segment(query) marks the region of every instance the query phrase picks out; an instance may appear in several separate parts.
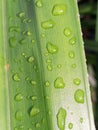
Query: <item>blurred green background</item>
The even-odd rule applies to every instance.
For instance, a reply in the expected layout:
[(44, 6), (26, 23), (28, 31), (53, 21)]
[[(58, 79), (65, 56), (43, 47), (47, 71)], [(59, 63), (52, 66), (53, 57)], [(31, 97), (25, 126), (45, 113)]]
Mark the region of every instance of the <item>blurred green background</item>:
[(95, 119), (96, 130), (98, 130), (98, 0), (78, 0), (79, 9), (80, 13), (81, 24), (82, 28), (83, 37), (85, 45), (85, 51), (87, 59), (88, 71), (89, 75), (89, 79), (91, 91), (92, 100), (93, 104), (94, 115)]

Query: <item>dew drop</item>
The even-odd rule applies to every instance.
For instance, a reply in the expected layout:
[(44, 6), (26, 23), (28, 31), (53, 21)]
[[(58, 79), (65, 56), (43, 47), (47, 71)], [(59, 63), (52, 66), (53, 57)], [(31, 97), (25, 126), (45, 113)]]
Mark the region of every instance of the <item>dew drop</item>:
[(78, 91), (77, 89), (74, 95), (74, 98), (77, 103), (82, 103), (83, 105), (84, 101), (84, 91), (82, 89), (78, 89)]
[(10, 38), (9, 39), (9, 46), (13, 48), (14, 47), (15, 47), (17, 40), (14, 36)]
[(30, 117), (36, 116), (40, 111), (39, 108), (33, 107), (32, 107), (30, 111)]
[(71, 68), (72, 67), (74, 69), (78, 66), (76, 64), (72, 64)]
[(50, 19), (50, 20), (45, 21), (41, 23), (42, 28), (47, 29), (53, 28), (55, 26), (55, 22), (54, 21)]
[(36, 2), (36, 6), (39, 8), (43, 6), (41, 5), (43, 5), (41, 0), (39, 0)]
[(81, 81), (79, 78), (75, 78), (73, 81), (74, 84), (76, 85), (80, 85)]
[(23, 119), (23, 115), (22, 110), (21, 112), (20, 110), (16, 112), (15, 115), (16, 120), (22, 121), (21, 120)]
[(69, 129), (72, 129), (73, 127), (73, 123), (69, 123), (68, 126)]
[(9, 32), (14, 32), (12, 31), (19, 32), (20, 32), (20, 27), (18, 26), (12, 26), (9, 28)]
[(20, 80), (20, 78), (18, 74), (17, 73), (12, 76), (12, 77), (14, 81), (19, 82)]
[(60, 108), (56, 116), (57, 118), (57, 123), (58, 127), (60, 130), (64, 130), (65, 128), (65, 122), (67, 114), (66, 110), (64, 108)]
[(34, 56), (29, 56), (31, 57), (27, 57), (29, 58), (27, 59), (29, 63), (35, 62), (34, 61)]
[(45, 33), (42, 33), (41, 36), (43, 38), (47, 37), (46, 36)]
[(26, 17), (25, 16), (25, 12), (20, 12), (16, 15), (20, 18)]
[(32, 80), (30, 81), (31, 85), (36, 85), (36, 81)]
[(69, 41), (69, 44), (74, 45), (76, 42), (76, 37), (72, 37)]
[(62, 4), (58, 4), (54, 5), (52, 12), (53, 15), (56, 16), (60, 15), (64, 15), (66, 11), (66, 5)]
[(31, 43), (33, 43), (34, 45), (35, 41), (34, 38), (33, 40), (32, 38)]
[(40, 123), (36, 123), (35, 126), (37, 128), (41, 127), (40, 126)]
[(71, 36), (72, 32), (71, 32), (70, 28), (65, 28), (64, 31), (64, 35), (67, 37)]
[(55, 45), (49, 42), (46, 44), (46, 46), (48, 53), (53, 54), (57, 53), (58, 51), (58, 47)]
[(46, 87), (49, 87), (50, 86), (50, 82), (48, 81), (46, 81), (45, 84)]
[(32, 96), (31, 99), (33, 101), (37, 100), (37, 96)]
[(30, 23), (33, 21), (30, 19), (28, 19), (27, 22)]
[(56, 80), (54, 82), (54, 87), (57, 88), (64, 88), (65, 87), (65, 83), (62, 77), (60, 77), (56, 78)]
[(26, 42), (26, 39), (23, 39), (18, 42), (22, 45), (26, 44), (27, 40)]
[(27, 31), (26, 34), (27, 36), (31, 36), (33, 34), (29, 31)]
[(47, 67), (48, 71), (52, 71), (53, 70), (53, 66), (50, 64), (48, 64)]
[(23, 95), (20, 93), (18, 93), (15, 97), (16, 102), (17, 101), (19, 101), (23, 100)]
[(74, 57), (75, 59), (75, 53), (72, 51), (71, 50), (68, 54), (69, 58), (73, 59)]
[(61, 64), (58, 64), (57, 67), (58, 68), (60, 69), (62, 66)]
[(52, 63), (52, 60), (51, 59), (47, 59), (46, 62), (47, 63)]

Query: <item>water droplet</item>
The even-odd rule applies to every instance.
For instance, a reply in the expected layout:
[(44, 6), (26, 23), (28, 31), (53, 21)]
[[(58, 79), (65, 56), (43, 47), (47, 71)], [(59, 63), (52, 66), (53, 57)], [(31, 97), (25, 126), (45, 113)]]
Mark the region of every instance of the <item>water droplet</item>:
[(83, 117), (80, 117), (80, 123), (83, 123)]
[(39, 108), (33, 107), (32, 107), (30, 111), (30, 117), (36, 116), (40, 111)]
[(37, 97), (36, 96), (32, 96), (31, 99), (33, 101), (37, 100)]
[(30, 81), (31, 85), (36, 85), (36, 81), (32, 80)]
[(58, 68), (60, 69), (62, 66), (61, 64), (58, 64), (57, 67)]
[(32, 38), (31, 43), (33, 43), (34, 45), (35, 41), (34, 38), (33, 40)]
[(26, 42), (26, 39), (23, 39), (18, 42), (22, 45), (26, 44), (27, 40)]
[(21, 120), (23, 119), (23, 115), (22, 110), (21, 112), (20, 110), (16, 112), (15, 115), (16, 120), (22, 121)]
[(76, 37), (72, 37), (69, 41), (69, 44), (74, 45), (76, 42)]
[(40, 123), (36, 123), (35, 126), (37, 128), (41, 127), (40, 126)]
[(46, 46), (48, 53), (53, 54), (57, 53), (58, 51), (58, 47), (55, 45), (49, 42), (46, 44)]
[(28, 128), (28, 130), (32, 130), (32, 128)]
[(41, 5), (43, 5), (41, 0), (39, 0), (36, 2), (36, 6), (39, 8), (43, 6)]
[(14, 32), (12, 31), (19, 32), (20, 32), (20, 27), (18, 26), (12, 26), (9, 28), (9, 32)]
[(33, 34), (29, 31), (27, 31), (26, 34), (27, 36), (31, 36)]
[(75, 57), (75, 53), (72, 51), (71, 50), (68, 54), (71, 59), (73, 59)]
[(72, 64), (72, 68), (74, 69), (78, 66), (76, 64)]
[(19, 101), (23, 100), (23, 95), (20, 93), (18, 93), (15, 97), (16, 102), (17, 101)]
[(24, 23), (28, 22), (27, 21), (27, 18), (23, 18), (22, 21)]
[(45, 84), (46, 87), (49, 87), (50, 86), (50, 82), (48, 81), (46, 81)]
[(25, 12), (20, 12), (16, 15), (20, 18), (26, 17), (25, 16)]
[(62, 77), (58, 77), (58, 79), (57, 77), (54, 83), (54, 87), (57, 88), (64, 88), (65, 87), (65, 83)]
[(72, 33), (70, 29), (69, 28), (65, 28), (64, 31), (64, 35), (67, 37), (71, 36)]
[(46, 36), (45, 33), (42, 33), (41, 36), (43, 38), (47, 37)]
[(30, 23), (33, 21), (30, 19), (28, 19), (27, 22)]
[(42, 28), (47, 29), (53, 28), (55, 26), (55, 22), (54, 21), (50, 19), (50, 20), (45, 21), (41, 23)]
[(28, 62), (30, 63), (34, 62), (34, 56), (30, 56), (29, 58), (28, 56)]
[(12, 77), (14, 81), (19, 82), (20, 80), (20, 78), (18, 74), (17, 73), (12, 76)]
[(17, 40), (15, 37), (11, 37), (10, 39), (9, 37), (9, 43), (10, 47), (15, 47)]
[(80, 85), (81, 81), (79, 78), (75, 78), (73, 81), (74, 84), (76, 85)]
[(47, 63), (51, 63), (53, 61), (51, 59), (47, 59), (46, 62)]
[(84, 101), (84, 91), (82, 89), (78, 89), (78, 91), (77, 89), (74, 95), (74, 98), (77, 103), (82, 103), (83, 105)]
[(72, 129), (73, 127), (73, 123), (69, 123), (68, 126), (69, 129)]
[(53, 15), (56, 16), (60, 15), (64, 15), (66, 11), (66, 5), (62, 4), (58, 4), (54, 5), (52, 12)]
[(53, 70), (53, 66), (50, 64), (48, 64), (47, 67), (48, 71), (52, 71)]
[(67, 114), (65, 109), (64, 108), (60, 108), (56, 116), (57, 116), (57, 124), (59, 129), (61, 130), (65, 130), (65, 122)]

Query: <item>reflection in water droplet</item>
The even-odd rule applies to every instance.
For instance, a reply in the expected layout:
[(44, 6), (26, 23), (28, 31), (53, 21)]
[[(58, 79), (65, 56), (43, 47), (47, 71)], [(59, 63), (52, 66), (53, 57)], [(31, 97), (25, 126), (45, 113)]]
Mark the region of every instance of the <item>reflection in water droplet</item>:
[(38, 8), (42, 7), (42, 1), (41, 0), (37, 0), (36, 5)]
[(53, 15), (56, 16), (60, 15), (64, 15), (66, 11), (66, 5), (62, 4), (58, 4), (54, 5), (52, 12)]
[(65, 83), (62, 77), (60, 77), (56, 78), (56, 80), (54, 82), (54, 87), (57, 88), (64, 88), (65, 87)]
[(22, 110), (21, 112), (20, 110), (16, 112), (15, 115), (16, 120), (22, 121), (21, 120), (23, 119), (23, 115)]
[(81, 81), (79, 78), (75, 78), (73, 81), (74, 84), (76, 85), (80, 85)]
[(45, 21), (41, 23), (42, 28), (47, 29), (53, 28), (55, 24), (55, 22), (54, 21), (50, 19), (50, 20)]
[(17, 73), (12, 76), (12, 77), (14, 81), (19, 82), (20, 80), (20, 78), (18, 74)]
[(40, 111), (39, 108), (33, 107), (32, 107), (30, 111), (30, 117), (36, 116)]
[(68, 126), (69, 129), (72, 129), (73, 127), (73, 123), (69, 123)]
[(70, 56), (68, 57), (72, 59), (75, 58), (75, 53), (72, 51), (71, 51), (67, 54)]
[(46, 44), (47, 51), (51, 54), (54, 54), (58, 52), (58, 47), (55, 45), (49, 42)]
[(57, 124), (59, 129), (61, 130), (65, 130), (65, 126), (66, 120), (65, 122), (67, 114), (67, 113), (65, 109), (64, 108), (60, 108), (56, 116), (57, 118)]
[(23, 100), (23, 95), (20, 93), (18, 93), (15, 97), (16, 102), (17, 101), (19, 101)]
[(68, 37), (72, 35), (72, 30), (71, 32), (70, 28), (65, 28), (64, 30), (64, 34), (67, 38)]
[(69, 44), (74, 45), (76, 42), (76, 37), (72, 37), (69, 41)]
[(74, 95), (74, 98), (77, 103), (82, 103), (83, 105), (84, 101), (84, 91), (82, 89), (78, 89), (78, 91), (77, 89)]

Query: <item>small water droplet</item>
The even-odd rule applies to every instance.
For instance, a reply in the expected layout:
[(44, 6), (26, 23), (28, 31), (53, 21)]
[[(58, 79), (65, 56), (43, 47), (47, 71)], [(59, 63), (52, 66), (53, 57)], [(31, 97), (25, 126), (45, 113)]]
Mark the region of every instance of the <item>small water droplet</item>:
[(80, 123), (83, 123), (83, 117), (80, 117)]
[(15, 47), (17, 40), (14, 36), (12, 37), (10, 37), (9, 40), (9, 46), (13, 48), (14, 47)]
[(56, 78), (56, 80), (54, 82), (54, 87), (57, 88), (64, 88), (65, 87), (65, 83), (62, 77), (60, 77)]
[(16, 75), (15, 73), (12, 77), (14, 81), (19, 82), (20, 80), (19, 74), (16, 73)]
[(46, 46), (48, 53), (53, 54), (57, 53), (58, 51), (58, 47), (55, 45), (49, 42), (46, 44)]
[(33, 40), (32, 38), (31, 43), (33, 43), (34, 45), (35, 41), (34, 38)]
[(42, 28), (47, 29), (53, 28), (55, 26), (55, 22), (54, 21), (50, 19), (50, 20), (45, 21), (41, 23)]
[(53, 68), (52, 64), (48, 64), (47, 67), (48, 71), (52, 71), (53, 69)]
[(42, 38), (45, 38), (46, 36), (45, 32), (44, 34), (43, 32), (41, 35)]
[(74, 69), (78, 66), (76, 64), (72, 64), (72, 68)]
[(69, 123), (68, 126), (69, 129), (72, 129), (73, 127), (73, 123)]
[(37, 128), (41, 127), (40, 126), (40, 123), (36, 123), (35, 126)]
[(27, 31), (26, 34), (27, 36), (31, 36), (33, 34), (29, 31)]
[(65, 14), (67, 7), (66, 9), (66, 5), (62, 4), (57, 4), (55, 5), (54, 6), (52, 12), (52, 13), (54, 16), (63, 15)]
[(82, 89), (78, 89), (78, 91), (77, 89), (74, 95), (74, 98), (77, 103), (82, 103), (83, 105), (84, 101), (84, 91)]
[(69, 44), (74, 45), (76, 42), (76, 37), (72, 37), (69, 41)]
[(46, 87), (49, 87), (50, 86), (50, 82), (48, 81), (46, 81), (45, 84)]
[(27, 59), (29, 63), (35, 62), (34, 61), (34, 56), (29, 56), (31, 57), (27, 57), (29, 58)]
[(71, 50), (68, 54), (68, 55), (71, 59), (75, 58), (75, 53), (72, 51)]
[(36, 85), (36, 81), (32, 80), (30, 81), (31, 85)]
[(37, 96), (32, 96), (31, 99), (33, 101), (37, 100)]
[(26, 42), (26, 39), (23, 39), (18, 42), (22, 45), (26, 44), (27, 40)]
[(60, 108), (56, 116), (57, 118), (57, 124), (59, 129), (61, 130), (65, 130), (65, 124), (66, 120), (65, 122), (67, 114), (67, 113), (65, 109), (64, 108)]
[(20, 27), (18, 26), (12, 26), (9, 28), (9, 32), (14, 32), (12, 31), (19, 32), (20, 32)]
[(18, 93), (15, 97), (16, 102), (17, 101), (19, 101), (23, 100), (23, 95), (20, 93)]
[(57, 67), (58, 68), (60, 69), (62, 66), (61, 64), (58, 64)]
[(30, 19), (28, 19), (27, 22), (30, 23), (33, 21)]
[(26, 17), (25, 16), (25, 12), (20, 12), (16, 15), (20, 18)]
[(42, 5), (43, 5), (41, 0), (37, 0), (36, 5), (38, 8), (42, 7)]
[(65, 28), (64, 30), (64, 34), (67, 38), (68, 37), (72, 35), (72, 30), (71, 32), (70, 28)]
[(24, 23), (28, 22), (27, 21), (27, 18), (23, 18), (22, 21)]
[(74, 84), (76, 85), (80, 85), (81, 81), (79, 78), (75, 78), (73, 81)]
[(40, 111), (39, 108), (33, 107), (32, 107), (30, 111), (30, 117), (36, 116)]
[(52, 63), (52, 60), (51, 59), (47, 59), (46, 62), (47, 63)]
[(22, 121), (21, 120), (23, 119), (23, 115), (22, 110), (21, 112), (20, 110), (16, 112), (15, 115), (16, 120)]

